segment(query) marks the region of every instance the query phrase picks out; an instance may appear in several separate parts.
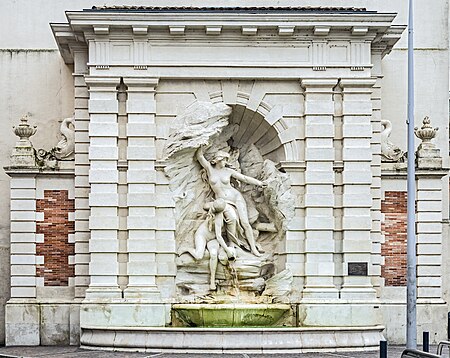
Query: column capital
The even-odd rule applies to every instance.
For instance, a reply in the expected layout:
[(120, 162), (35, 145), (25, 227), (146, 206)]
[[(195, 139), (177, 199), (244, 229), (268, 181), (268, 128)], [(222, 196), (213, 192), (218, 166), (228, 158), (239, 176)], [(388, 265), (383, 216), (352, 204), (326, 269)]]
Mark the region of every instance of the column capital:
[(339, 85), (344, 91), (347, 89), (371, 89), (376, 83), (376, 79), (374, 78), (349, 78), (347, 79), (343, 78), (339, 80)]
[(115, 91), (118, 89), (116, 88), (120, 83), (120, 77), (113, 77), (93, 76), (88, 75), (84, 77), (85, 79), (86, 85), (91, 88), (96, 88), (94, 87), (102, 88), (105, 90)]
[(143, 92), (154, 91), (155, 87), (157, 86), (159, 82), (159, 78), (153, 77), (146, 77), (140, 76), (138, 77), (125, 77), (123, 78), (124, 84), (128, 86), (128, 91), (136, 91)]
[(307, 90), (312, 89), (310, 88), (319, 89), (331, 89), (336, 86), (337, 82), (338, 84), (338, 79), (326, 78), (310, 78), (306, 79), (301, 79), (300, 82), (301, 86)]

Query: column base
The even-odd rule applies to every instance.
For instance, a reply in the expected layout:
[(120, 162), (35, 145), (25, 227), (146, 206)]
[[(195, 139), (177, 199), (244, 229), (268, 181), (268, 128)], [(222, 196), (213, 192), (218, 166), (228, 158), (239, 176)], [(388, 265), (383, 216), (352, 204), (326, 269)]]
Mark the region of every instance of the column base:
[(99, 287), (93, 286), (95, 287), (89, 287), (86, 291), (86, 299), (118, 299), (122, 298), (122, 291), (120, 288), (112, 287), (105, 287), (97, 286)]
[(375, 300), (377, 295), (377, 294), (375, 289), (368, 287), (343, 287), (340, 292), (340, 297), (341, 299), (350, 300), (361, 300), (365, 301), (370, 300), (368, 301)]
[(147, 301), (157, 302), (155, 303), (161, 302), (161, 298), (160, 293), (156, 286), (128, 286), (124, 291), (124, 298), (140, 299), (144, 299)]
[(303, 291), (303, 300), (327, 299), (338, 299), (339, 297), (339, 292), (336, 288), (332, 287), (306, 287)]

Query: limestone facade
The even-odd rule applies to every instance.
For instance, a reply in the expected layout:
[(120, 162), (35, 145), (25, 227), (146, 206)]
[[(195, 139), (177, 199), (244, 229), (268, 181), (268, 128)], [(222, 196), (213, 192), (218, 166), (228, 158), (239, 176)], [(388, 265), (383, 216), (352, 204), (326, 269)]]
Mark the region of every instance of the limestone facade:
[[(279, 13), (263, 11), (225, 13), (198, 10), (186, 13), (175, 11), (80, 11), (80, 4), (64, 3), (67, 19), (60, 14), (39, 21), (54, 22), (52, 28), (59, 50), (34, 51), (12, 50), (1, 52), (12, 73), (19, 64), (32, 63), (27, 87), (37, 99), (15, 96), (8, 105), (8, 123), (1, 126), (10, 127), (26, 112), (32, 112), (30, 122), (37, 125), (35, 148), (49, 148), (58, 143), (58, 119), (74, 116), (74, 160), (58, 160), (56, 169), (47, 164), (25, 163), (14, 166), (7, 153), (14, 147), (14, 134), (0, 143), (4, 147), (2, 163), (10, 177), (2, 176), (11, 189), (2, 188), (11, 205), (2, 207), (3, 217), (12, 216), (4, 224), (2, 267), (10, 267), (10, 284), (4, 281), (6, 308), (6, 344), (79, 344), (81, 335), (82, 344), (96, 346), (111, 333), (106, 327), (162, 328), (171, 322), (171, 305), (179, 301), (177, 286), (175, 202), (164, 169), (164, 147), (178, 115), (197, 100), (230, 105), (241, 127), (233, 139), (237, 143), (255, 144), (265, 158), (269, 158), (290, 177), (295, 215), (277, 249), (278, 269), (291, 269), (293, 280), (289, 301), (296, 309), (296, 325), (302, 327), (386, 327), (384, 334), (391, 342), (403, 342), (405, 282), (401, 280), (405, 245), (401, 213), (407, 185), (404, 164), (381, 162), (382, 119), (390, 119), (394, 128), (390, 139), (404, 149), (405, 80), (401, 70), (405, 68), (404, 7), (364, 1), (341, 1), (339, 6), (367, 7), (371, 12), (348, 10)], [(428, 116), (439, 129), (432, 149), (423, 145), (417, 173), (417, 210), (419, 330), (430, 330), (435, 341), (446, 337), (442, 328), (448, 311), (448, 226), (448, 52), (447, 1), (418, 2), (417, 53), (417, 116)], [(23, 39), (19, 47), (54, 47), (49, 34), (41, 40)], [(46, 224), (64, 226), (54, 238)], [(20, 92), (21, 79), (14, 85), (10, 74), (10, 89)], [(41, 66), (57, 79), (42, 78)], [(356, 264), (364, 273), (351, 274)], [(0, 47), (11, 47), (8, 37)], [(48, 91), (38, 92), (48, 80)], [(430, 20), (442, 15), (440, 24)], [(399, 252), (388, 246), (395, 241)], [(64, 258), (58, 270), (57, 256)], [(50, 242), (55, 251), (45, 249)]]

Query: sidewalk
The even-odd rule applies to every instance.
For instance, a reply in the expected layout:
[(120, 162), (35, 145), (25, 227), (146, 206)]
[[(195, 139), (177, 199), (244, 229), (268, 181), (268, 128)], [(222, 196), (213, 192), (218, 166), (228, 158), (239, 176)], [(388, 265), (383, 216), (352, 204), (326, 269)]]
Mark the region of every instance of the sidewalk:
[[(108, 357), (121, 358), (151, 358), (155, 357), (162, 358), (211, 358), (216, 356), (210, 353), (200, 354), (186, 354), (180, 353), (176, 354), (168, 353), (141, 353), (121, 352), (99, 351), (87, 350), (72, 346), (66, 346), (56, 347), (52, 346), (46, 347), (38, 346), (40, 347), (0, 347), (0, 358), (32, 358), (37, 357), (54, 358), (58, 357), (63, 358), (104, 358)], [(216, 357), (230, 358), (292, 358), (296, 357), (305, 358), (379, 358), (379, 351), (369, 352), (356, 352), (314, 353), (292, 354), (285, 353), (281, 354), (254, 354), (250, 353), (217, 355)], [(399, 358), (404, 347), (400, 346), (392, 346), (388, 348), (388, 358)], [(435, 352), (436, 348), (432, 347), (430, 352)]]

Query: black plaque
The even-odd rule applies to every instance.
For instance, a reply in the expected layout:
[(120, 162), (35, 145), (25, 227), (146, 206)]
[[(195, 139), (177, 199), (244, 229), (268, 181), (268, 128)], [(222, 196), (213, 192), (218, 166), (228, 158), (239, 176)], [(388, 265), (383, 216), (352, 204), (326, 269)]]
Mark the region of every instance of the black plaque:
[(368, 266), (367, 262), (349, 262), (348, 265), (348, 275), (351, 276), (368, 276)]

